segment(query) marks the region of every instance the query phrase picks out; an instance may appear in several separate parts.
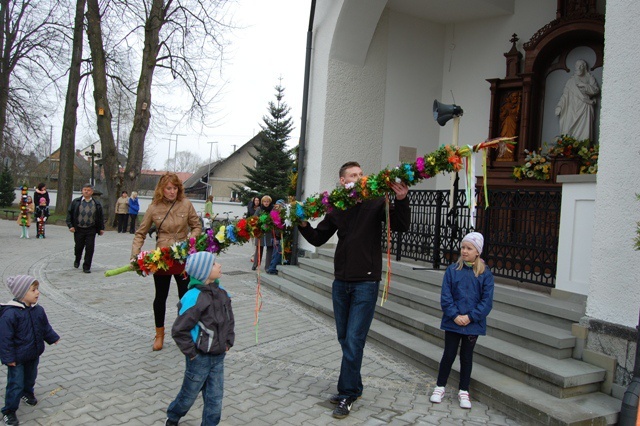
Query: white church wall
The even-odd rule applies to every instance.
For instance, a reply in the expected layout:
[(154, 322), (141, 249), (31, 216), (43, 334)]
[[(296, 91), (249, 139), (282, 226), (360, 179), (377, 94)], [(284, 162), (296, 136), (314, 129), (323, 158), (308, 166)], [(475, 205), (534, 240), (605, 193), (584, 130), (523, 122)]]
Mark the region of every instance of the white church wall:
[(633, 0), (608, 1), (605, 29), (605, 64), (602, 89), (602, 112), (600, 122), (600, 154), (593, 237), (593, 245), (589, 295), (587, 305), (587, 315), (593, 318), (630, 327), (637, 325), (640, 300), (638, 281), (640, 274), (640, 252), (633, 250), (633, 239), (635, 235), (636, 222), (640, 220), (640, 205), (635, 194), (640, 192), (638, 185), (640, 181), (640, 151), (636, 136), (640, 134), (640, 121), (635, 119), (640, 92), (640, 87), (637, 83), (637, 70), (640, 63), (640, 52), (637, 48), (640, 42), (640, 34), (634, 28), (640, 17), (640, 2)]
[[(422, 156), (437, 149), (439, 145), (439, 129), (433, 118), (432, 110), (433, 100), (440, 96), (443, 64), (444, 25), (430, 23), (422, 19), (390, 11), (389, 19), (388, 56), (386, 82), (386, 102), (384, 116), (382, 159), (379, 169), (395, 166), (400, 160), (399, 153), (400, 147), (414, 148), (417, 156)], [(429, 189), (431, 179), (415, 188)]]

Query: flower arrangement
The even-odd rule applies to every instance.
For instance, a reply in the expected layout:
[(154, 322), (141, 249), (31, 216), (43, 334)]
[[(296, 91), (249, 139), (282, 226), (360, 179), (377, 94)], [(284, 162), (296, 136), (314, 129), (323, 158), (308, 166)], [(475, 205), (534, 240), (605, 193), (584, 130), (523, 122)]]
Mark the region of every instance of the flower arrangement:
[(535, 151), (529, 152), (528, 150), (524, 150), (526, 156), (524, 165), (514, 167), (513, 176), (516, 180), (526, 179), (525, 178), (541, 180), (550, 180), (550, 164), (547, 156)]
[(597, 174), (598, 170), (599, 145), (589, 146), (588, 145), (580, 148), (577, 155), (580, 159), (580, 174)]
[(461, 170), (465, 160), (469, 159), (473, 153), (490, 149), (509, 150), (515, 143), (513, 138), (497, 138), (472, 146), (462, 146), (444, 145), (432, 153), (418, 158), (412, 163), (402, 163), (395, 168), (383, 170), (377, 174), (362, 177), (359, 181), (319, 194), (314, 194), (302, 202), (291, 200), (280, 210), (275, 209), (258, 217), (254, 216), (241, 219), (226, 226), (222, 226), (216, 231), (210, 230), (196, 238), (176, 243), (171, 247), (142, 252), (128, 265), (105, 272), (106, 277), (133, 270), (144, 276), (160, 271), (167, 271), (176, 263), (184, 264), (188, 255), (198, 251), (209, 251), (215, 254), (223, 251), (233, 244), (243, 244), (249, 241), (251, 237), (259, 237), (267, 232), (280, 232), (313, 218), (318, 218), (335, 209), (345, 210), (356, 205), (356, 203), (381, 197), (393, 192), (389, 184), (404, 182), (408, 186), (412, 186), (441, 172), (456, 172)]
[(561, 135), (555, 138), (553, 145), (549, 146), (547, 151), (547, 155), (551, 157), (558, 157), (573, 158), (577, 156), (581, 148), (590, 144), (588, 139), (581, 141), (576, 140), (575, 138), (567, 135)]
[(524, 151), (526, 155), (524, 164), (519, 166), (514, 167), (513, 176), (516, 180), (526, 179), (549, 180), (551, 177), (550, 172), (551, 164), (551, 160), (557, 158), (576, 158), (579, 162), (579, 174), (596, 174), (598, 170), (597, 164), (599, 153), (599, 145), (592, 145), (589, 139), (579, 141), (573, 137), (566, 135), (561, 135), (555, 139), (553, 144), (549, 146), (545, 143), (545, 148), (530, 152), (527, 150)]

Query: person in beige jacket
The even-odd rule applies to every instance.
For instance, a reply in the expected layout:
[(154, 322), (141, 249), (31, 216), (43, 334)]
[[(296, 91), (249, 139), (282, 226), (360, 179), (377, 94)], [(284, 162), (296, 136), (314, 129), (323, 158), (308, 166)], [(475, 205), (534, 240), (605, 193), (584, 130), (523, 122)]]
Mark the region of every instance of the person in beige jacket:
[[(132, 246), (131, 257), (136, 257), (140, 252), (152, 223), (156, 228), (156, 247), (169, 247), (176, 243), (192, 237), (197, 237), (201, 232), (201, 224), (195, 209), (189, 199), (185, 197), (184, 188), (181, 181), (175, 173), (165, 173), (160, 179), (155, 189), (153, 199), (146, 211), (141, 224), (135, 234)], [(164, 324), (167, 298), (169, 293), (171, 278), (172, 274), (177, 282), (179, 300), (187, 291), (189, 277), (183, 274), (183, 267), (181, 271), (174, 270), (158, 272), (153, 275), (155, 287), (155, 296), (153, 304), (156, 333), (153, 350), (157, 351), (162, 349), (164, 338)]]
[(118, 199), (117, 199), (115, 207), (115, 212), (117, 216), (118, 229), (118, 233), (126, 233), (128, 225), (128, 215), (129, 199), (127, 191), (123, 191)]

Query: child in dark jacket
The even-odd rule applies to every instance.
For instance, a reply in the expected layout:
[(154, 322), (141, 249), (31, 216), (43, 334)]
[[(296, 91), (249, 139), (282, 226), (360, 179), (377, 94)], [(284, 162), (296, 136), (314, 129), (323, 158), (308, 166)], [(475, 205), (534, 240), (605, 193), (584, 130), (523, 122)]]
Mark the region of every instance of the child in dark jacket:
[(475, 232), (471, 232), (464, 237), (461, 243), (461, 253), (457, 263), (451, 265), (447, 268), (443, 281), (441, 293), (441, 304), (443, 315), (440, 328), (445, 331), (445, 346), (439, 370), (436, 386), (430, 398), (430, 402), (441, 403), (445, 391), (445, 387), (455, 358), (460, 346), (460, 374), (458, 398), (461, 408), (470, 409), (471, 405), (469, 390), (473, 352), (478, 336), (486, 334), (486, 319), (492, 308), (494, 285), (493, 276), (480, 257), (483, 248), (484, 240), (482, 234)]
[(184, 270), (190, 277), (189, 289), (178, 304), (178, 315), (172, 327), (172, 335), (177, 345), (186, 357), (186, 368), (182, 386), (176, 398), (168, 407), (166, 425), (178, 425), (179, 419), (186, 415), (200, 392), (203, 392), (204, 403), (202, 419), (202, 425), (216, 425), (220, 422), (222, 408), (225, 354), (234, 343), (234, 318), (229, 297), (224, 289), (220, 287), (218, 280), (221, 276), (221, 265), (215, 262), (217, 256), (208, 252), (199, 252), (188, 256)]
[(39, 283), (34, 277), (25, 275), (7, 277), (7, 286), (14, 296), (13, 300), (2, 306), (2, 312), (0, 316), (0, 358), (3, 365), (8, 365), (7, 385), (5, 395), (5, 404), (2, 410), (5, 425), (19, 425), (16, 413), (21, 400), (30, 406), (35, 406), (38, 402), (34, 394), (34, 388), (40, 356), (45, 350), (44, 342), (54, 344), (59, 341), (59, 337), (52, 328), (42, 307), (37, 304), (40, 293), (38, 289)]
[(50, 215), (49, 208), (46, 204), (47, 200), (43, 197), (39, 200), (40, 204), (35, 208), (34, 217), (36, 221), (37, 225), (37, 234), (36, 238), (45, 238), (45, 225), (47, 220)]

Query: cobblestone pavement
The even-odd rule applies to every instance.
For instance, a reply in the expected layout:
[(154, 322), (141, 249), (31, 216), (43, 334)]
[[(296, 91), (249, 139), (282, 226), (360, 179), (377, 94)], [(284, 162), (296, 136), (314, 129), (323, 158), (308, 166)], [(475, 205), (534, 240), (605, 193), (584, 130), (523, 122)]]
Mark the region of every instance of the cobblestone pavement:
[[(103, 271), (127, 264), (133, 235), (108, 232), (97, 240), (91, 275), (73, 268), (73, 237), (64, 226), (47, 225), (45, 240), (30, 239), (21, 240), (15, 221), (0, 220), (0, 269), (2, 281), (0, 300), (8, 301), (11, 297), (4, 283), (7, 276), (28, 273), (40, 280), (41, 302), (61, 340), (58, 345), (48, 347), (41, 358), (36, 393), (39, 403), (35, 408), (22, 404), (17, 414), (23, 425), (159, 425), (164, 423), (166, 408), (179, 391), (184, 367), (184, 358), (168, 335), (163, 351), (151, 351), (154, 332), (152, 305), (153, 292), (152, 277), (142, 278), (131, 272), (105, 279)], [(256, 275), (250, 269), (251, 246), (234, 247), (219, 258), (223, 268), (222, 284), (231, 293), (236, 321), (236, 343), (225, 360), (225, 390), (221, 425), (514, 425), (518, 423), (478, 402), (469, 410), (459, 409), (453, 389), (449, 389), (444, 403), (433, 405), (428, 400), (429, 391), (434, 385), (434, 378), (384, 352), (373, 344), (366, 345), (363, 367), (364, 394), (347, 418), (339, 421), (331, 417), (332, 406), (326, 399), (335, 391), (341, 356), (332, 321), (267, 288), (262, 287), (263, 305), (256, 337), (254, 318)], [(199, 399), (180, 425), (199, 425), (203, 402)], [(177, 291), (173, 283), (168, 303), (166, 326), (170, 328), (176, 313)], [(4, 367), (0, 376), (0, 390), (7, 386)], [(144, 247), (152, 248), (151, 240)]]

